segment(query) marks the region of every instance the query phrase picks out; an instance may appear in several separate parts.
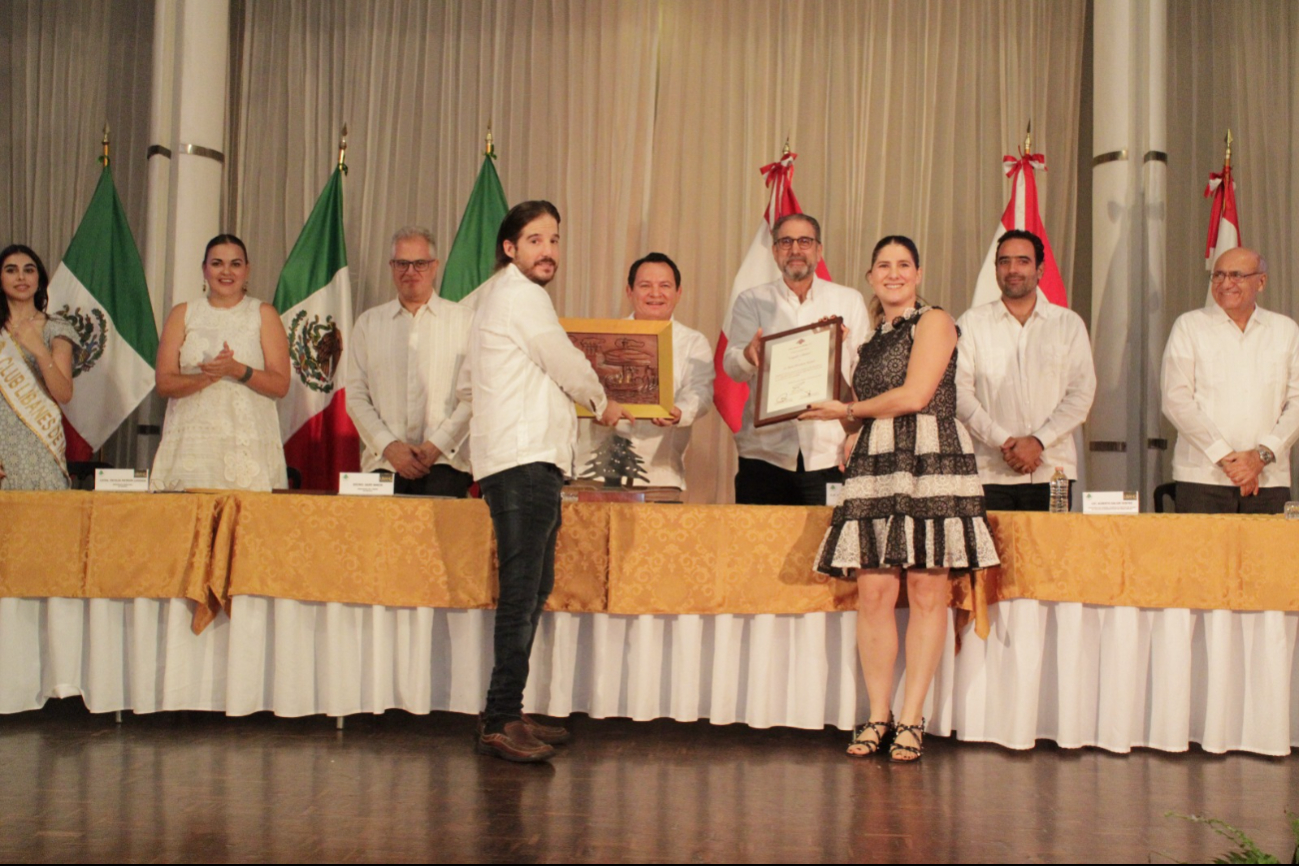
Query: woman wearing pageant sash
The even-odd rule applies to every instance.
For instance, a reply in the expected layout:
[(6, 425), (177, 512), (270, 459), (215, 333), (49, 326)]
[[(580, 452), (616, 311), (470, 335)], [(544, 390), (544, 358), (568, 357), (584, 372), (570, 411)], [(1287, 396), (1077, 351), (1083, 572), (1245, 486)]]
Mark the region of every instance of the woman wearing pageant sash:
[(46, 315), (49, 279), (43, 264), (34, 251), (24, 245), (11, 245), (0, 251), (0, 424), (0, 490), (61, 490), (69, 488), (60, 404), (66, 404), (73, 396), (73, 356), (78, 344), (76, 330), (63, 319)]
[(156, 368), (157, 392), (168, 400), (161, 442), (153, 464), (151, 483), (155, 489), (171, 490), (211, 488), (267, 491), (287, 487), (286, 468), (275, 401), (288, 393), (290, 365), (286, 332), (274, 307), (247, 296), (249, 265), (245, 244), (236, 236), (222, 233), (208, 242), (203, 261), (205, 297), (191, 303), (178, 303), (169, 314), (160, 339)]
[[(817, 403), (803, 418), (840, 420), (847, 431), (845, 486), (816, 560), (817, 571), (858, 582), (857, 643), (870, 705), (869, 721), (856, 730), (847, 754), (860, 757), (887, 750), (891, 761), (917, 761), (923, 753), (923, 706), (945, 645), (949, 575), (997, 564), (970, 436), (956, 417), (957, 328), (947, 312), (920, 302), (917, 294), (922, 275), (918, 250), (909, 238), (889, 235), (876, 244), (868, 277), (875, 294), (870, 305), (875, 334), (861, 346), (853, 380), (854, 401)], [(893, 676), (899, 641), (894, 610), (904, 573), (909, 604), (904, 695), (896, 725), (892, 717)]]

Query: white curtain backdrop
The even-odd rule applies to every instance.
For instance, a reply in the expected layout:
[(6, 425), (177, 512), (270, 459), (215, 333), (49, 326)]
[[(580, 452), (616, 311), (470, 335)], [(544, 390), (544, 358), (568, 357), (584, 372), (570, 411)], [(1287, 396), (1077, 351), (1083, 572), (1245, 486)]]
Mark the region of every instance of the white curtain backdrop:
[[(347, 121), (351, 133), (346, 198), (349, 255), (359, 311), (391, 298), (387, 241), (393, 229), (410, 222), (431, 225), (445, 257), (479, 166), (484, 133), (490, 121), (501, 157), (497, 165), (509, 201), (549, 197), (564, 215), (565, 258), (553, 293), (561, 315), (621, 316), (626, 266), (650, 248), (669, 253), (684, 270), (680, 320), (716, 338), (732, 281), (766, 201), (759, 167), (778, 158), (785, 137), (800, 156), (794, 185), (804, 207), (824, 223), (828, 267), (839, 282), (860, 287), (874, 241), (884, 233), (911, 233), (924, 255), (927, 296), (959, 315), (966, 307), (992, 229), (1008, 195), (1000, 157), (1021, 144), (1026, 122), (1033, 118), (1035, 149), (1047, 151), (1052, 169), (1042, 179), (1043, 205), (1067, 279), (1072, 271), (1084, 3), (980, 2), (684, 2), (665, 0), (445, 3), (248, 0), (243, 8), (238, 117), (229, 150), (233, 228), (251, 244), (252, 261), (265, 263), (253, 291), (270, 298), (276, 274), (333, 164), (338, 129)], [(692, 501), (729, 501), (734, 450), (728, 430), (710, 413), (695, 430), (688, 480)]]
[[(0, 713), (39, 708), (47, 698), (82, 695), (92, 712), (197, 709), (239, 715), (268, 710), (282, 716), (379, 713), (385, 710), (479, 712), (490, 671), (493, 612), (329, 604), (238, 596), (231, 620), (222, 616), (199, 637), (189, 632), (190, 602), (144, 600), (0, 599)], [(1139, 747), (1184, 752), (1193, 741), (1212, 753), (1237, 750), (1286, 756), (1299, 733), (1299, 691), (1295, 663), (1297, 614), (1119, 608), (1020, 600), (992, 606), (992, 633), (985, 643), (967, 629), (957, 655), (952, 630), (925, 710), (932, 733), (1026, 750), (1043, 738), (1069, 748), (1096, 746), (1120, 753)], [(629, 616), (555, 613), (544, 615), (533, 654), (526, 708), (544, 714), (692, 721), (850, 730), (868, 709), (855, 655), (854, 614)]]

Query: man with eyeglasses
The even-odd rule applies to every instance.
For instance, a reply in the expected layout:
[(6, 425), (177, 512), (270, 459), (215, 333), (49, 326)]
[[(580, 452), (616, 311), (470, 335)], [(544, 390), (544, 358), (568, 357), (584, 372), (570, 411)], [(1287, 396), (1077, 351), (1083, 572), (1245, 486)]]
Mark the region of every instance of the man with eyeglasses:
[(1040, 238), (1029, 231), (1011, 230), (999, 237), (994, 268), (1001, 298), (969, 309), (958, 320), (957, 416), (972, 435), (979, 477), (983, 485), (988, 510), (1049, 511), (1049, 482), (1057, 466), (1063, 469), (1071, 482), (1077, 478), (1077, 456), (1073, 433), (1086, 420), (1095, 395), (1096, 379), (1089, 338), (1081, 316), (1067, 308), (1052, 304), (1038, 287), (1043, 271), (1045, 248)]
[(1281, 513), (1290, 494), (1289, 452), (1299, 435), (1299, 327), (1291, 318), (1262, 309), (1255, 301), (1267, 284), (1267, 262), (1258, 252), (1236, 247), (1218, 257), (1211, 279), (1212, 304), (1181, 315), (1173, 325), (1162, 362), (1162, 410), (1178, 430), (1173, 462), (1177, 512), (1197, 513)]
[(751, 383), (740, 429), (735, 436), (740, 461), (734, 484), (737, 504), (826, 505), (829, 485), (842, 485), (841, 459), (845, 433), (838, 421), (790, 421), (754, 428), (754, 401), (758, 398), (756, 385), (760, 338), (839, 315), (848, 329), (843, 343), (842, 374), (850, 382), (859, 347), (870, 336), (869, 316), (860, 291), (820, 279), (815, 273), (823, 255), (819, 221), (803, 213), (781, 217), (772, 227), (773, 255), (782, 279), (746, 290), (736, 298), (727, 335), (728, 345), (723, 361), (725, 371), (735, 380)]
[(466, 351), (473, 310), (440, 298), (433, 287), (438, 267), (434, 238), (427, 229), (409, 225), (394, 234), (389, 267), (397, 298), (363, 313), (353, 328), (347, 384), (347, 409), (360, 435), (362, 471), (390, 470), (396, 473), (395, 493), (465, 497), (472, 482), (464, 441), (469, 431), (470, 406), (457, 399), (455, 385)]

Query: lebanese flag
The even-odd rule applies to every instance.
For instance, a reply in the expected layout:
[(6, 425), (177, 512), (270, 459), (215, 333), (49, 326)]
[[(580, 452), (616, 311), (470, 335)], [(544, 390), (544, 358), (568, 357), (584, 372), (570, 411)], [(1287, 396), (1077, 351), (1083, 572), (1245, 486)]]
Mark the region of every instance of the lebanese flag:
[(290, 390), (278, 407), (287, 464), (301, 472), (303, 489), (337, 490), (339, 471), (359, 471), (359, 436), (346, 410), (344, 380), (352, 321), (352, 301), (342, 218), (342, 176), (346, 169), (341, 163), (326, 185), (287, 260), (278, 281), (274, 302), (288, 335), (291, 365)]
[(1009, 201), (996, 228), (977, 281), (971, 307), (998, 299), (1002, 296), (995, 277), (995, 262), (998, 240), (1004, 232), (1014, 229), (1030, 231), (1042, 240), (1045, 250), (1043, 274), (1038, 285), (1052, 303), (1068, 307), (1067, 293), (1040, 213), (1035, 174), (1036, 170), (1046, 171), (1045, 157), (1041, 154), (1024, 153), (1019, 158), (1007, 154), (1003, 159), (1006, 174), (1011, 179), (1011, 193)]
[[(1211, 217), (1206, 244), (1206, 270), (1211, 271), (1218, 257), (1228, 250), (1241, 245), (1239, 222), (1235, 193), (1235, 187), (1230, 162), (1226, 160), (1222, 172), (1211, 173), (1204, 197), (1212, 199)], [(1206, 299), (1206, 305), (1213, 304), (1211, 288)]]
[[(775, 263), (772, 251), (772, 225), (784, 215), (803, 213), (792, 187), (795, 153), (786, 152), (779, 161), (760, 168), (770, 192), (769, 199), (758, 228), (734, 280), (728, 303), (728, 309), (717, 344), (714, 361), (716, 375), (714, 385), (714, 403), (721, 417), (733, 432), (739, 432), (744, 407), (749, 395), (749, 384), (735, 381), (725, 372), (722, 361), (727, 345), (726, 333), (730, 328), (732, 311), (736, 298), (745, 290), (781, 279), (781, 274)], [(823, 259), (817, 266), (817, 276), (827, 281), (831, 278)]]
[(69, 321), (77, 332), (81, 344), (74, 358), (74, 397), (63, 409), (68, 461), (85, 461), (121, 425), (153, 388), (158, 336), (142, 263), (105, 157), (100, 179), (80, 224), (49, 285), (48, 313)]

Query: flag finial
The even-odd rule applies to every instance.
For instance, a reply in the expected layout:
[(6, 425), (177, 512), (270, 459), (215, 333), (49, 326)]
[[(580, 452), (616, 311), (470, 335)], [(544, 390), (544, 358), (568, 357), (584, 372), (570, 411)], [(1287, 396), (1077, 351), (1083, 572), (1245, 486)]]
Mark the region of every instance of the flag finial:
[(1224, 167), (1230, 167), (1231, 163), (1231, 155), (1233, 139), (1230, 128), (1228, 128), (1225, 139)]
[(340, 135), (338, 164), (338, 168), (346, 173), (345, 155), (348, 147), (348, 128), (346, 122), (341, 127)]
[(1028, 120), (1023, 147), (1023, 151), (1022, 155), (1026, 156), (1031, 153), (1032, 133), (1032, 123), (1031, 118)]
[(485, 142), (485, 148), (484, 155), (488, 157), (495, 158), (494, 147), (494, 140), (490, 120), (487, 127)]
[(102, 153), (99, 160), (104, 167), (108, 166), (109, 162), (110, 130), (107, 122), (103, 129), (103, 135), (101, 143), (102, 149)]
[(789, 156), (791, 152), (790, 141), (790, 136), (787, 134), (783, 147), (782, 154), (782, 158)]

